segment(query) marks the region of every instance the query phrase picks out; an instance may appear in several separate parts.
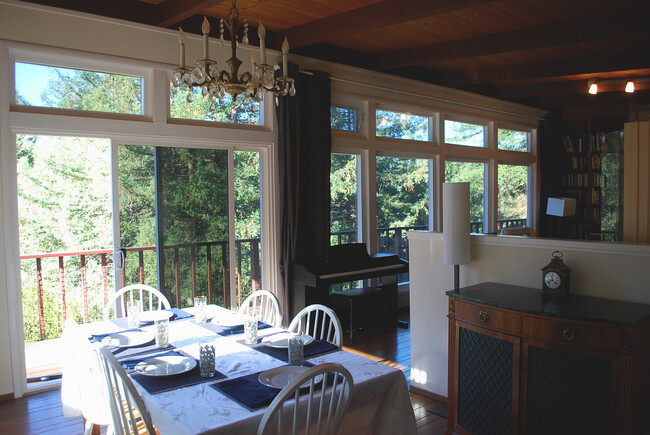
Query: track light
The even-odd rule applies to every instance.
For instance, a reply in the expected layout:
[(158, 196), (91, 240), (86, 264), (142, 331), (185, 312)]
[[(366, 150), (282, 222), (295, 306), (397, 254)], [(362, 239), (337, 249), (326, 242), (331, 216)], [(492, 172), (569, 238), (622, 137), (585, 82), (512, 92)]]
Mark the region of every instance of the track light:
[(598, 86), (597, 81), (596, 79), (591, 79), (589, 80), (588, 81), (588, 93), (593, 95), (597, 94), (598, 90)]
[(634, 83), (633, 81), (628, 81), (625, 87), (625, 92), (628, 93), (634, 93), (635, 88)]

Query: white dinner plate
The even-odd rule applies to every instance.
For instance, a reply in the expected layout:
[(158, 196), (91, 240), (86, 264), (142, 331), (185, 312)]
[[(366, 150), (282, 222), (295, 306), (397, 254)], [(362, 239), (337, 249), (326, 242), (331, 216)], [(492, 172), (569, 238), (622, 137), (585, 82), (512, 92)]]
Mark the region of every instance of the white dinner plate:
[(134, 369), (139, 373), (146, 376), (159, 377), (176, 375), (187, 372), (196, 367), (197, 363), (193, 358), (177, 355), (172, 355), (168, 356), (161, 356), (148, 359), (137, 364)]
[(224, 315), (220, 313), (217, 317), (212, 318), (211, 323), (221, 326), (226, 327), (232, 327), (242, 325), (244, 324), (244, 316), (242, 316), (237, 313), (227, 314)]
[(140, 322), (153, 322), (157, 320), (162, 320), (171, 318), (175, 314), (171, 311), (159, 310), (153, 310), (151, 311), (144, 311), (140, 313)]
[[(281, 389), (283, 388), (299, 375), (311, 367), (299, 366), (283, 366), (262, 372), (258, 377), (259, 382), (266, 386), (273, 388)], [(322, 380), (323, 375), (318, 375), (315, 379), (316, 384)], [(307, 382), (300, 387), (308, 387), (309, 383)]]
[(103, 345), (122, 348), (125, 347), (133, 347), (145, 344), (153, 340), (154, 336), (152, 333), (140, 331), (125, 331), (123, 332), (114, 333), (107, 336), (101, 341)]
[[(265, 337), (262, 339), (262, 343), (268, 346), (276, 348), (288, 348), (288, 339), (292, 337), (297, 336), (298, 334), (287, 332), (284, 333), (274, 334), (275, 335)], [(301, 334), (303, 342), (303, 346), (311, 343), (314, 341), (313, 337), (305, 334)]]

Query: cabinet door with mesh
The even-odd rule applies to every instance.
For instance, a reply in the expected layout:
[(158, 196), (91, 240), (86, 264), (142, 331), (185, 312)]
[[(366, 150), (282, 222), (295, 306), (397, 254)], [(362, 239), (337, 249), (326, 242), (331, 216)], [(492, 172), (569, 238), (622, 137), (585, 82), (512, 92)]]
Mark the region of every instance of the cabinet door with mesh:
[(459, 432), (468, 431), (473, 434), (495, 434), (506, 435), (516, 432), (517, 423), (514, 416), (516, 415), (519, 367), (520, 342), (519, 338), (457, 323), (458, 352), (458, 402), (457, 423)]
[(540, 344), (539, 346), (526, 345), (524, 349), (527, 368), (525, 391), (525, 434), (587, 434), (594, 435), (611, 433), (611, 423), (612, 359), (571, 352), (566, 352), (552, 346)]

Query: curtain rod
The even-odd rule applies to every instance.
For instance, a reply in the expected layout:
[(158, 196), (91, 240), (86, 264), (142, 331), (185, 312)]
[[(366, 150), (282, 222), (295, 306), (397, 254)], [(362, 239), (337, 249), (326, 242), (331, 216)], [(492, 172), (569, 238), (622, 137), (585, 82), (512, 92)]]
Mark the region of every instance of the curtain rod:
[[(464, 103), (442, 98), (419, 94), (407, 91), (404, 91), (383, 86), (374, 85), (330, 76), (330, 80), (350, 84), (357, 85), (379, 90), (394, 92), (400, 94), (424, 99), (439, 102), (475, 109), (477, 109), (500, 114), (541, 121), (545, 120), (546, 118), (518, 114), (506, 111), (495, 109), (487, 108), (467, 103)], [(313, 73), (309, 71), (299, 71), (300, 73), (313, 76)]]

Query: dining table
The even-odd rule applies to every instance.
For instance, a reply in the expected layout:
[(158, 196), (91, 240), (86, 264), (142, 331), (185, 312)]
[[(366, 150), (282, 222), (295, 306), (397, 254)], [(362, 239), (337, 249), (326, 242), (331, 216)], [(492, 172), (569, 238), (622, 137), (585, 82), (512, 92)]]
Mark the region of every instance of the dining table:
[[(284, 329), (258, 322), (258, 340), (253, 344), (247, 344), (244, 339), (242, 316), (221, 306), (207, 305), (207, 322), (198, 324), (194, 316), (194, 307), (171, 310), (169, 325), (169, 346), (161, 349), (154, 344), (155, 325), (144, 322), (136, 329), (129, 329), (124, 318), (77, 325), (76, 338), (95, 345), (106, 345), (125, 369), (143, 400), (158, 431), (162, 434), (255, 434), (269, 404), (280, 391), (281, 386), (270, 385), (264, 375), (289, 370), (286, 348), (273, 345), (275, 338), (287, 333)], [(405, 377), (401, 370), (341, 349), (326, 341), (314, 340), (304, 346), (304, 365), (309, 366), (327, 363), (339, 363), (351, 373), (354, 383), (354, 389), (348, 409), (343, 419), (338, 434), (416, 434), (416, 423)], [(82, 352), (80, 347), (72, 345), (68, 351), (71, 361), (63, 367), (62, 394), (69, 396), (64, 399), (64, 414), (73, 415), (83, 407), (79, 397), (88, 397), (88, 385), (78, 374), (83, 372), (77, 364), (87, 364), (88, 359), (74, 357)], [(141, 368), (143, 363), (160, 356), (179, 355), (198, 363), (168, 376), (148, 376)], [(199, 373), (199, 341), (210, 340), (215, 348), (215, 369), (212, 377), (204, 378)], [(117, 334), (135, 334), (139, 337), (131, 345), (110, 341)]]

